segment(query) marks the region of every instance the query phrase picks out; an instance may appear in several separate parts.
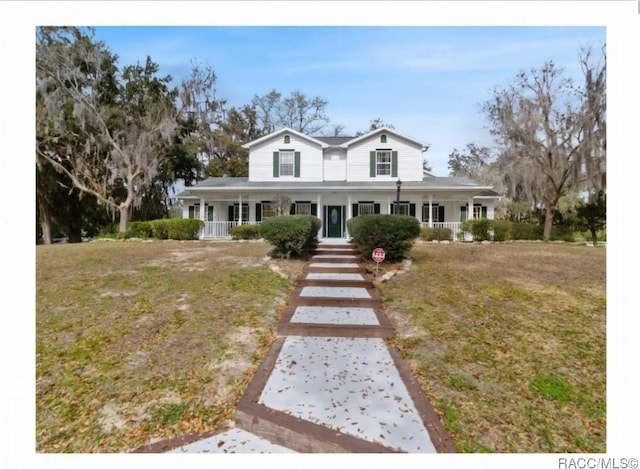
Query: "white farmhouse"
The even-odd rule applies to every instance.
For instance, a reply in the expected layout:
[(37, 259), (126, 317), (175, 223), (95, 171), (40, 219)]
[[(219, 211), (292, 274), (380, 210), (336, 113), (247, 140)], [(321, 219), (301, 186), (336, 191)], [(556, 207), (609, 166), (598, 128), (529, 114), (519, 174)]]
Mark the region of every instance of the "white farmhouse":
[(318, 238), (348, 238), (347, 220), (358, 215), (396, 213), (396, 205), (400, 214), (415, 216), (423, 226), (450, 228), (455, 240), (461, 222), (469, 216), (476, 218), (494, 218), (494, 207), (498, 197), (491, 187), (481, 185), (469, 179), (452, 177), (437, 177), (423, 170), (423, 153), (429, 148), (422, 142), (388, 128), (379, 128), (359, 137), (312, 137), (285, 127), (243, 146), (249, 150), (249, 177), (211, 177), (185, 190), (177, 197), (183, 201), (183, 218), (199, 218), (205, 221), (202, 239), (228, 238), (230, 228), (239, 224), (256, 223), (276, 214), (275, 200), (283, 196), (291, 199), (290, 214), (313, 214), (322, 220), (322, 228)]

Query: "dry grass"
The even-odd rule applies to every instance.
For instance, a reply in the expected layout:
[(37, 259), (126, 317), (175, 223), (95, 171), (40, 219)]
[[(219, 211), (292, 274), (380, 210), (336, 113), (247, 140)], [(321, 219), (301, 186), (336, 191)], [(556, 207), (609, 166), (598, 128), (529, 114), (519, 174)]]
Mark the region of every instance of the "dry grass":
[[(123, 452), (166, 437), (192, 432), (216, 431), (232, 417), (235, 405), (273, 338), (276, 322), (303, 261), (277, 261), (279, 272), (271, 270), (264, 259), (271, 246), (260, 242), (116, 242), (37, 247), (36, 378), (36, 439), (38, 452)], [(418, 243), (412, 252), (414, 262), (409, 271), (378, 287), (398, 332), (393, 344), (402, 350), (461, 452), (605, 452), (605, 312), (605, 250), (570, 245), (523, 243), (486, 245)]]
[(37, 452), (123, 452), (156, 440), (186, 433), (214, 431), (232, 417), (235, 403), (242, 394), (251, 375), (270, 344), (280, 308), (284, 304), (294, 280), (285, 274), (297, 275), (302, 267), (301, 261), (279, 261), (281, 276), (267, 266), (265, 256), (271, 247), (264, 243), (180, 242), (111, 242), (101, 241), (78, 245), (37, 246), (36, 360)]
[(396, 344), (408, 360), (461, 451), (470, 452), (606, 452), (606, 445), (606, 325), (605, 250), (562, 244), (519, 243), (486, 245), (419, 243), (411, 252), (415, 262), (409, 271), (380, 286), (388, 313), (397, 326)]

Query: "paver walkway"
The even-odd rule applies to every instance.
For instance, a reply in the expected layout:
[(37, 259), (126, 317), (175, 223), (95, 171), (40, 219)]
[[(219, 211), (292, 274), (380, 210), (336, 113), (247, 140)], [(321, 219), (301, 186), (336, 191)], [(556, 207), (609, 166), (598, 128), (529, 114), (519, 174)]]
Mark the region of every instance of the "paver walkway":
[(155, 444), (139, 450), (147, 452), (224, 453), (349, 452), (370, 453), (393, 452), (425, 453), (457, 451), (454, 445), (406, 364), (395, 350), (387, 346), (384, 339), (393, 335), (392, 326), (381, 310), (382, 303), (351, 245), (320, 244), (297, 283), (297, 288), (278, 326), (278, 337), (237, 406), (235, 428), (222, 433), (194, 441), (188, 436)]

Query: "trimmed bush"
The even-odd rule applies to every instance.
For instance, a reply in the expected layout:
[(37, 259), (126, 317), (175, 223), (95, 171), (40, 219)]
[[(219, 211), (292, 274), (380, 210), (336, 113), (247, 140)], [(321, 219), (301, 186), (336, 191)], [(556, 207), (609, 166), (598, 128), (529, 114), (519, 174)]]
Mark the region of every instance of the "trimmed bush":
[(461, 223), (459, 236), (462, 241), (466, 239), (465, 233), (471, 233), (473, 241), (485, 241), (491, 239), (491, 220), (481, 218), (477, 219), (466, 220)]
[(493, 240), (498, 242), (507, 240), (510, 236), (510, 232), (511, 222), (507, 220), (490, 220), (493, 231)]
[(510, 231), (511, 239), (516, 240), (528, 240), (541, 239), (536, 232), (538, 227), (536, 224), (519, 222), (512, 222), (510, 227)]
[(410, 250), (415, 239), (421, 235), (420, 223), (415, 217), (404, 215), (383, 215), (364, 215), (351, 218), (347, 223), (349, 230), (354, 242), (357, 246), (362, 258), (369, 259), (374, 249), (381, 246), (385, 251), (385, 258), (390, 260), (402, 258), (406, 251)]
[(197, 219), (159, 219), (145, 222), (131, 222), (127, 230), (127, 237), (135, 237), (161, 239), (186, 240), (197, 240), (200, 232), (204, 225), (204, 221)]
[(422, 227), (421, 229), (420, 238), (426, 241), (435, 241), (452, 240), (452, 231), (450, 228), (434, 227)]
[(271, 244), (275, 246), (275, 250), (274, 254), (282, 258), (299, 257), (304, 257), (317, 246), (317, 234), (321, 226), (321, 222), (319, 218), (309, 215), (286, 215), (267, 218), (260, 226), (260, 235)]
[(129, 222), (125, 234), (125, 238), (141, 238), (145, 239), (150, 238), (153, 236), (152, 224), (148, 221), (135, 221), (133, 222)]
[(256, 224), (243, 224), (231, 228), (229, 232), (233, 239), (236, 240), (240, 239), (244, 240), (251, 239), (258, 239), (261, 237), (260, 230), (260, 225)]
[(166, 219), (167, 233), (169, 239), (178, 240), (198, 240), (200, 231), (204, 228), (204, 221), (197, 219)]

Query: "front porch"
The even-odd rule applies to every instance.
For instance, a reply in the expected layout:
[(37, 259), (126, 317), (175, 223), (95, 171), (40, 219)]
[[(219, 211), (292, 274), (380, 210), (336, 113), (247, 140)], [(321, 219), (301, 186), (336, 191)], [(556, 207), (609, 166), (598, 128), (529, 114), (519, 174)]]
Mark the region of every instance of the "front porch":
[[(200, 238), (204, 240), (231, 239), (230, 229), (241, 224), (258, 224), (261, 222), (253, 221), (246, 222), (230, 221), (205, 221), (204, 227), (200, 236)], [(421, 222), (421, 227), (443, 228), (451, 230), (451, 235), (453, 241), (458, 240), (458, 235), (461, 223), (459, 222), (431, 222)], [(345, 242), (348, 237), (335, 237), (325, 236), (321, 233), (319, 239), (324, 243), (336, 243)]]

